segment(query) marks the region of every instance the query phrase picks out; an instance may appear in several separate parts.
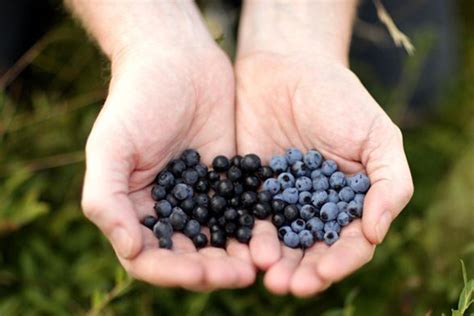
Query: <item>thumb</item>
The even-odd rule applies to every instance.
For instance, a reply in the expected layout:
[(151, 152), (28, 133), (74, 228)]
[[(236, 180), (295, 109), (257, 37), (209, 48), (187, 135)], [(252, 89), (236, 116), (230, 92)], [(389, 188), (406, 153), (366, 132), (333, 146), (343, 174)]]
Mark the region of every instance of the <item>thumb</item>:
[(364, 214), (362, 218), (362, 225), (363, 231), (368, 240), (374, 244), (382, 242), (389, 228), (391, 223), (407, 204), (413, 194), (413, 184), (408, 164), (403, 147), (402, 135), (398, 127), (394, 126), (388, 136), (386, 131), (382, 141), (382, 145), (378, 146), (367, 155), (366, 164), (367, 172), (372, 184), (365, 198), (364, 207)]
[[(86, 151), (86, 171), (83, 189), (82, 206), (84, 213), (104, 234), (110, 241), (118, 256), (128, 259), (135, 257), (140, 251), (143, 245), (142, 230), (137, 214), (128, 195), (128, 181), (131, 170), (131, 164), (124, 155), (127, 151), (106, 137), (95, 136), (93, 131), (87, 142)], [(106, 135), (113, 135), (113, 131), (109, 131)]]

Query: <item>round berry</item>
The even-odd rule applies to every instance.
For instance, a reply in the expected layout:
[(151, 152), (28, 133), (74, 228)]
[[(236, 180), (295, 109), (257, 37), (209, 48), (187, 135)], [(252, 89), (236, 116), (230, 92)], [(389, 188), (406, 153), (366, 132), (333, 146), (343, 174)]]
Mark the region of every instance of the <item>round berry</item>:
[(221, 229), (213, 232), (211, 232), (211, 236), (210, 241), (211, 246), (215, 247), (224, 248), (226, 243), (226, 239), (225, 232)]
[(272, 201), (272, 194), (268, 191), (264, 191), (266, 190), (258, 192), (257, 197), (259, 202), (261, 202), (268, 203)]
[(200, 163), (195, 166), (194, 167), (194, 168), (198, 174), (199, 177), (202, 178), (206, 177), (208, 172), (208, 167), (205, 165), (201, 163)]
[(225, 198), (221, 196), (217, 195), (215, 195), (211, 198), (210, 203), (210, 209), (216, 214), (221, 214), (224, 210), (227, 205), (227, 202)]
[(300, 213), (300, 217), (305, 221), (310, 219), (315, 216), (316, 212), (316, 208), (314, 206), (310, 205), (303, 205), (299, 212)]
[(292, 232), (292, 230), (290, 226), (281, 226), (278, 230), (278, 235), (279, 239), (283, 240), (284, 236), (289, 232)]
[(324, 222), (322, 222), (319, 218), (315, 217), (313, 217), (306, 222), (306, 229), (310, 231), (314, 234), (318, 231), (322, 231), (324, 228)]
[(242, 171), (239, 167), (233, 166), (231, 166), (227, 172), (227, 178), (231, 181), (236, 181), (242, 177)]
[(285, 224), (285, 220), (286, 222), (285, 216), (281, 213), (277, 213), (272, 216), (272, 222), (274, 226), (278, 228)]
[(313, 180), (313, 190), (316, 191), (323, 191), (329, 189), (329, 182), (327, 178), (323, 175), (322, 175), (314, 179)]
[(169, 218), (171, 226), (172, 226), (175, 231), (181, 231), (185, 227), (187, 220), (187, 216), (181, 208), (177, 207), (175, 207), (172, 212)]
[(364, 204), (365, 196), (365, 194), (359, 193), (355, 194), (355, 195), (353, 200), (358, 203), (362, 205)]
[(240, 226), (244, 226), (252, 228), (254, 225), (254, 217), (249, 214), (242, 214), (244, 215), (240, 215), (238, 219), (238, 222)]
[(154, 224), (153, 231), (154, 235), (158, 238), (167, 237), (171, 237), (173, 233), (173, 229), (170, 223), (161, 219), (160, 220), (159, 219), (155, 225)]
[(175, 178), (173, 174), (171, 172), (167, 171), (161, 171), (158, 176), (157, 183), (162, 186), (166, 189), (169, 189), (173, 187), (175, 183)]
[(257, 171), (257, 175), (262, 181), (266, 181), (265, 180), (273, 177), (273, 170), (268, 166), (261, 166)]
[(286, 159), (290, 165), (293, 165), (295, 162), (304, 160), (303, 159), (303, 154), (299, 149), (295, 148), (290, 148), (286, 150), (285, 155)]
[(303, 205), (310, 204), (312, 201), (312, 195), (311, 193), (307, 191), (299, 192), (298, 203)]
[(194, 202), (195, 200), (196, 205), (206, 207), (210, 206), (209, 205), (209, 197), (207, 194), (201, 193), (200, 194), (196, 194), (194, 197)]
[(282, 192), (283, 198), (284, 201), (290, 204), (295, 204), (298, 202), (299, 194), (297, 189), (295, 188), (287, 188)]
[(350, 201), (348, 205), (347, 206), (347, 211), (349, 215), (353, 218), (359, 218), (362, 216), (362, 212), (363, 208), (362, 204), (358, 203), (354, 201)]
[(286, 172), (282, 172), (277, 178), (280, 183), (282, 189), (290, 188), (294, 186), (295, 182), (295, 178), (294, 177), (291, 173)]
[(192, 238), (193, 243), (197, 249), (199, 249), (205, 247), (208, 243), (208, 239), (206, 235), (202, 233), (198, 233), (197, 235)]
[(299, 211), (296, 205), (287, 205), (284, 210), (284, 213), (283, 213), (287, 221), (291, 222), (295, 220), (299, 215)]
[[(227, 171), (230, 167), (230, 162), (228, 158), (222, 155), (220, 155), (215, 157), (212, 163), (213, 169), (218, 172), (223, 172)], [(211, 242), (212, 244), (212, 240), (211, 238)]]
[(234, 193), (234, 189), (232, 181), (228, 179), (223, 179), (218, 182), (216, 186), (216, 193), (223, 197), (231, 197)]
[(295, 186), (300, 192), (303, 191), (308, 191), (312, 189), (312, 180), (309, 178), (305, 176), (300, 176), (302, 177), (297, 178), (295, 182)]
[(166, 249), (171, 249), (173, 245), (173, 243), (171, 237), (162, 237), (158, 239), (159, 248)]
[(186, 184), (190, 185), (194, 185), (199, 179), (199, 176), (196, 170), (194, 169), (185, 169), (182, 174), (182, 178)]
[(238, 216), (237, 212), (235, 208), (229, 207), (231, 208), (227, 208), (224, 212), (224, 214), (223, 214), (227, 222), (234, 221), (238, 218)]
[(340, 190), (338, 195), (340, 200), (345, 202), (349, 202), (354, 198), (355, 194), (352, 188), (348, 186), (347, 186), (345, 187), (344, 187)]
[(338, 224), (336, 220), (331, 220), (333, 221), (326, 222), (324, 226), (324, 231), (326, 232), (330, 231), (334, 231), (338, 233), (341, 231), (341, 228), (339, 224)]
[(193, 198), (187, 198), (187, 199), (182, 201), (180, 204), (181, 209), (187, 214), (191, 214), (191, 213), (194, 208), (196, 204)]
[(312, 170), (319, 168), (322, 162), (322, 156), (317, 150), (311, 149), (313, 150), (309, 150), (305, 155), (303, 159), (308, 168)]
[(194, 186), (195, 191), (198, 192), (205, 193), (209, 192), (210, 186), (209, 182), (205, 179), (199, 179), (195, 185)]
[(182, 183), (184, 184), (178, 184), (173, 188), (172, 193), (175, 198), (181, 201), (193, 196), (193, 189), (189, 185)]
[(167, 193), (165, 187), (161, 185), (153, 185), (151, 192), (152, 199), (156, 201), (164, 199)]
[(283, 213), (284, 210), (287, 205), (284, 201), (280, 200), (274, 200), (276, 199), (272, 200), (270, 204), (271, 204), (272, 210), (274, 214), (281, 213)]
[(246, 154), (241, 161), (241, 166), (242, 170), (249, 173), (252, 172), (256, 172), (261, 166), (261, 161), (259, 157), (257, 155), (253, 154)]
[(339, 212), (346, 212), (347, 210), (348, 203), (343, 201), (340, 201), (335, 204), (338, 206)]
[(173, 194), (169, 193), (165, 198), (165, 200), (169, 202), (173, 208), (174, 207), (176, 206), (180, 203), (179, 202), (175, 197)]
[(329, 181), (330, 187), (337, 190), (340, 189), (345, 186), (346, 182), (346, 178), (344, 174), (342, 172), (338, 171), (336, 171), (330, 176)]
[(316, 191), (318, 192), (314, 192), (311, 199), (312, 203), (315, 207), (319, 208), (326, 203), (328, 199), (328, 193), (327, 195), (326, 191)]
[(200, 232), (201, 227), (198, 221), (194, 219), (190, 219), (185, 225), (183, 232), (187, 237), (192, 238), (199, 234)]
[(306, 224), (304, 220), (302, 219), (297, 219), (291, 223), (291, 227), (294, 232), (298, 233), (304, 229)]
[(333, 231), (328, 231), (324, 233), (324, 238), (323, 236), (324, 241), (327, 245), (331, 245), (335, 243), (339, 238), (339, 236), (337, 232)]
[(148, 228), (152, 230), (157, 221), (157, 218), (153, 216), (145, 216), (143, 220), (142, 219), (142, 224)]
[(298, 234), (292, 231), (288, 231), (283, 237), (283, 243), (287, 246), (291, 248), (296, 248), (299, 246), (300, 242), (300, 240)]
[(256, 218), (260, 219), (264, 219), (268, 217), (271, 213), (271, 207), (269, 203), (263, 203), (259, 202), (254, 205), (252, 211)]
[(244, 226), (238, 228), (235, 234), (237, 240), (242, 243), (248, 243), (250, 240), (252, 236), (252, 232), (251, 228)]
[(281, 173), (286, 171), (288, 167), (288, 163), (285, 157), (281, 156), (275, 156), (271, 158), (270, 163), (270, 168), (277, 174)]
[(231, 197), (233, 198), (228, 199), (228, 200), (227, 204), (232, 207), (236, 207), (240, 206), (240, 197), (236, 196)]
[(334, 160), (327, 160), (322, 163), (321, 170), (322, 174), (328, 177), (332, 175), (338, 169), (337, 164)]
[(227, 236), (229, 236), (229, 237), (234, 235), (236, 230), (237, 230), (237, 225), (233, 222), (227, 222), (224, 226), (224, 230)]
[(263, 190), (271, 192), (273, 195), (277, 194), (280, 190), (281, 186), (279, 181), (278, 180), (273, 178), (268, 178), (270, 179), (265, 180), (263, 184)]
[(330, 221), (336, 219), (339, 210), (336, 204), (331, 202), (326, 202), (322, 207), (320, 211), (320, 216), (321, 220), (326, 221), (324, 222)]
[(343, 211), (344, 212), (339, 212), (338, 216), (337, 217), (337, 223), (341, 226), (346, 226), (350, 223), (351, 219), (351, 218), (347, 213)]
[(310, 231), (306, 230), (303, 230), (298, 233), (298, 235), (300, 240), (300, 244), (303, 249), (306, 249), (311, 247), (314, 243), (314, 239), (313, 235)]
[(258, 177), (253, 175), (248, 175), (244, 177), (243, 180), (244, 187), (248, 189), (249, 190), (257, 190), (260, 185), (260, 181)]
[(158, 217), (168, 217), (171, 213), (173, 207), (172, 206), (167, 200), (162, 200), (154, 204), (154, 209)]
[(192, 149), (187, 149), (182, 153), (181, 158), (181, 159), (188, 167), (192, 167), (198, 164), (200, 160), (200, 156), (198, 152), (196, 150)]
[(201, 224), (206, 224), (209, 218), (209, 212), (207, 208), (203, 206), (197, 206), (193, 211), (193, 217)]
[(249, 207), (253, 205), (257, 202), (257, 195), (255, 192), (251, 191), (246, 191), (241, 194), (241, 203), (243, 207)]
[(242, 159), (243, 157), (239, 155), (235, 155), (237, 156), (232, 157), (230, 161), (231, 165), (236, 167), (240, 168)]
[(368, 177), (364, 174), (363, 173), (359, 173), (349, 178), (349, 184), (350, 186), (355, 192), (360, 193), (366, 193), (368, 190), (370, 186), (370, 181)]
[(209, 182), (212, 183), (216, 182), (220, 180), (220, 175), (217, 171), (213, 170), (211, 171), (209, 171), (207, 175)]
[(300, 161), (296, 161), (291, 167), (291, 173), (297, 177), (300, 177), (304, 176), (308, 174), (309, 170), (304, 163), (305, 162)]
[(240, 196), (244, 191), (244, 189), (243, 185), (239, 182), (235, 182), (233, 183), (234, 187), (234, 193), (236, 196)]
[(180, 177), (183, 171), (187, 168), (185, 162), (180, 159), (175, 159), (170, 162), (168, 167), (171, 172), (176, 178)]

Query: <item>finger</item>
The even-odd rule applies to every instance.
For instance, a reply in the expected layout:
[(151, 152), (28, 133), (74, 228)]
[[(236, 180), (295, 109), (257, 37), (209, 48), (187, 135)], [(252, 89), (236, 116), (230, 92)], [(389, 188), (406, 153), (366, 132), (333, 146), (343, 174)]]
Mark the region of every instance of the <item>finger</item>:
[(360, 220), (356, 220), (341, 231), (340, 239), (333, 244), (319, 259), (317, 265), (317, 272), (321, 277), (322, 279), (330, 281), (337, 281), (345, 277), (371, 260), (375, 250), (375, 245), (371, 244), (363, 234)]
[(276, 294), (286, 294), (289, 290), (291, 277), (298, 266), (303, 255), (303, 251), (300, 249), (295, 249), (289, 248), (285, 246), (281, 246), (282, 255), (279, 261), (275, 263), (269, 268), (264, 277), (264, 283), (267, 288), (272, 292)]
[(413, 194), (413, 184), (407, 160), (404, 153), (401, 132), (395, 127), (391, 137), (387, 137), (383, 146), (379, 146), (368, 155), (367, 160), (367, 171), (372, 184), (366, 196), (364, 204), (363, 225), (363, 231), (367, 238), (373, 243), (378, 243), (382, 242), (393, 220), (407, 204)]
[(96, 224), (110, 241), (118, 256), (125, 258), (133, 258), (138, 254), (143, 245), (142, 231), (136, 213), (128, 196), (128, 178), (131, 168), (128, 157), (124, 156), (127, 150), (115, 145), (109, 140), (103, 140), (100, 136), (91, 136), (86, 147), (86, 172), (83, 189), (82, 206), (86, 217)]
[(193, 288), (202, 285), (205, 279), (205, 272), (202, 260), (197, 253), (175, 254), (172, 250), (155, 248), (144, 251), (138, 256), (132, 260), (127, 260), (119, 258), (122, 264), (129, 273), (135, 278), (154, 284), (165, 287), (174, 287), (178, 286), (188, 288)]
[(247, 244), (243, 244), (233, 239), (228, 242), (227, 249), (226, 249), (229, 256), (238, 264), (238, 268), (239, 278), (237, 286), (240, 287), (245, 287), (250, 285), (255, 282), (256, 274), (256, 269), (254, 265), (251, 257), (249, 248)]
[(321, 242), (317, 242), (310, 248), (306, 250), (300, 264), (297, 268), (292, 277), (290, 283), (290, 290), (295, 296), (305, 297), (313, 295), (323, 290), (329, 286), (330, 282), (322, 279), (318, 273), (316, 268), (321, 257), (327, 252), (329, 247), (325, 244)]
[(254, 228), (252, 232), (252, 237), (249, 244), (251, 257), (254, 263), (257, 267), (263, 270), (266, 270), (281, 258), (281, 248), (276, 229), (270, 222), (261, 220), (256, 220)]
[(235, 287), (238, 282), (238, 273), (234, 264), (230, 259), (224, 249), (213, 247), (208, 247), (201, 249), (198, 253), (203, 257), (203, 261), (205, 269), (205, 281), (207, 285), (211, 288), (230, 288)]

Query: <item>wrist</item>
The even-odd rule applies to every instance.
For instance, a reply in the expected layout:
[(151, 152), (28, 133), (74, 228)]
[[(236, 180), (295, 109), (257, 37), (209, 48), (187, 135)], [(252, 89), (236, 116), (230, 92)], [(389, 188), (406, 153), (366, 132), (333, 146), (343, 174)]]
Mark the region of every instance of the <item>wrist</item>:
[(199, 11), (192, 0), (164, 1), (133, 1), (117, 0), (113, 1), (105, 0), (90, 1), (78, 0), (68, 0), (75, 12), (83, 21), (89, 31), (97, 41), (105, 53), (112, 61), (132, 51), (143, 51), (151, 49), (163, 50), (174, 49), (185, 49), (193, 47), (203, 47), (215, 45), (213, 40), (200, 16)]
[(276, 0), (272, 1), (262, 0), (246, 0), (243, 9), (239, 33), (238, 58), (258, 53), (268, 53), (289, 56), (301, 55), (310, 56), (319, 56), (326, 59), (331, 59), (337, 62), (347, 65), (353, 18), (355, 11), (357, 0), (326, 1), (322, 0)]

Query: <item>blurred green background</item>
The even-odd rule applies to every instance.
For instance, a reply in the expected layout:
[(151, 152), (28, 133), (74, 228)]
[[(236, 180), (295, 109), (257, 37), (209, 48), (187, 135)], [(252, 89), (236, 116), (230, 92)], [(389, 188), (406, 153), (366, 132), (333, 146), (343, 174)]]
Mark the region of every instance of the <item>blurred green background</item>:
[[(459, 54), (457, 74), (447, 78), (440, 91), (431, 91), (440, 95), (430, 115), (411, 117), (407, 105), (433, 43), (437, 34), (428, 27), (410, 34), (417, 50), (413, 57), (403, 59), (400, 82), (386, 87), (363, 62), (354, 61), (353, 65), (364, 83), (395, 121), (403, 124), (406, 150), (415, 183), (415, 194), (409, 205), (395, 222), (385, 242), (379, 246), (373, 261), (345, 280), (333, 286), (324, 293), (310, 299), (271, 295), (263, 288), (260, 277), (256, 285), (244, 290), (226, 290), (209, 293), (194, 293), (178, 289), (163, 289), (129, 279), (121, 268), (110, 246), (96, 228), (83, 217), (79, 204), (84, 165), (83, 149), (88, 133), (105, 97), (109, 75), (108, 63), (80, 27), (76, 25), (59, 4), (54, 5), (58, 17), (52, 28), (34, 44), (13, 67), (0, 78), (0, 315), (153, 315), (409, 315), (449, 315), (456, 306), (463, 286), (460, 259), (464, 260), (469, 277), (474, 278), (474, 82), (474, 2), (467, 0), (456, 2), (457, 50)], [(205, 17), (217, 38), (225, 27), (220, 24), (219, 16), (212, 12)], [(220, 44), (232, 52), (232, 38), (221, 36)]]

